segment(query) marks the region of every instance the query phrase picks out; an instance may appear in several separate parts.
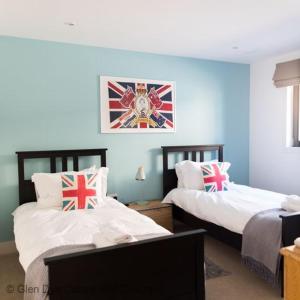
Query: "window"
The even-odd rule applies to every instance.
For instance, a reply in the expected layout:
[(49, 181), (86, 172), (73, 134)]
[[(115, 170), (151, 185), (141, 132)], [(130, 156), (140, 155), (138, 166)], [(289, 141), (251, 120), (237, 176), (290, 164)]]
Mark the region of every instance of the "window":
[(300, 58), (298, 59), (285, 62), (277, 63), (273, 77), (273, 81), (276, 88), (287, 88), (287, 120), (286, 143), (286, 147), (300, 147), (300, 102), (299, 96), (300, 76)]
[(295, 85), (297, 86), (288, 86), (287, 89), (287, 97), (288, 101), (287, 106), (287, 142), (286, 140), (287, 147), (300, 147), (300, 118), (299, 120), (300, 112), (300, 97), (299, 89), (300, 91), (299, 85)]

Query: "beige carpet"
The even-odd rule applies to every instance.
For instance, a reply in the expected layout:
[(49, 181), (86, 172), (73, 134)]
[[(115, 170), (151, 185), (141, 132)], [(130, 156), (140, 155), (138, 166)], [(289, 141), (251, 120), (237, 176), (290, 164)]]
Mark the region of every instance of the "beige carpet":
[[(276, 300), (280, 299), (280, 291), (277, 289), (272, 289), (270, 286), (250, 272), (240, 263), (240, 257), (238, 251), (210, 238), (206, 238), (205, 254), (217, 264), (224, 269), (231, 272), (233, 274), (227, 276), (211, 279), (206, 282), (206, 300)], [(22, 299), (22, 285), (24, 281), (24, 273), (18, 261), (17, 254), (0, 256), (0, 300)], [(6, 288), (10, 289), (14, 289), (14, 293), (7, 293)]]
[(24, 285), (24, 272), (21, 266), (18, 261), (18, 257), (16, 253), (11, 255), (0, 256), (0, 299), (3, 300), (19, 299), (23, 299), (22, 289), (24, 288), (23, 283)]
[(207, 237), (205, 243), (205, 255), (212, 259), (215, 263), (224, 269), (231, 272), (231, 275), (217, 278), (211, 279), (206, 282), (206, 300), (276, 300), (281, 299), (279, 289), (275, 289), (252, 273), (247, 270), (243, 265), (241, 265), (239, 252), (222, 243)]

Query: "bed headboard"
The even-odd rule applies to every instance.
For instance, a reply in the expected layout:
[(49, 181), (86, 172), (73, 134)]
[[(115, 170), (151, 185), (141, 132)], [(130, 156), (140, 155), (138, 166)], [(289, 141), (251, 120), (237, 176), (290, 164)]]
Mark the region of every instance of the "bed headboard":
[[(204, 145), (182, 146), (162, 146), (163, 154), (163, 194), (164, 196), (171, 190), (177, 187), (177, 178), (176, 174), (175, 169), (169, 169), (169, 153), (183, 153), (183, 158), (185, 161), (189, 159), (193, 161), (197, 161), (197, 155), (198, 157), (198, 161), (203, 162), (204, 160), (204, 156), (205, 152), (217, 152), (217, 158), (219, 162), (223, 162), (223, 146), (225, 145), (219, 144), (214, 145)], [(196, 154), (199, 153), (199, 155)]]
[[(34, 186), (30, 179), (25, 179), (25, 160), (43, 158), (49, 159), (50, 169), (51, 174), (56, 172), (56, 167), (57, 159), (61, 159), (62, 171), (79, 171), (79, 157), (88, 156), (100, 156), (100, 163), (102, 167), (106, 167), (106, 148), (100, 149), (94, 149), (72, 150), (64, 150), (32, 151), (28, 151), (16, 152), (18, 159), (18, 170), (19, 192), (19, 204), (36, 201), (36, 196)], [(72, 169), (68, 168), (68, 160), (72, 158)]]

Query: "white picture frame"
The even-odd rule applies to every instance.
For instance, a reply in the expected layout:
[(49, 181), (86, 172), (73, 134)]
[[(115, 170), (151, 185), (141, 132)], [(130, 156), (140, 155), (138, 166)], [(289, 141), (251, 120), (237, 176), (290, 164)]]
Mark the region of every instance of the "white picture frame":
[(101, 133), (172, 133), (176, 132), (176, 89), (174, 81), (168, 81), (141, 79), (121, 77), (104, 76), (100, 76), (100, 105)]

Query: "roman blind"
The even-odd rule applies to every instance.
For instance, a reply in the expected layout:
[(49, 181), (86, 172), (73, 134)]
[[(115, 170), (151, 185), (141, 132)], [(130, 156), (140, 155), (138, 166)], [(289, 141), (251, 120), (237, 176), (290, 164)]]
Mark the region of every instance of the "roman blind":
[(291, 86), (300, 85), (300, 59), (296, 59), (296, 60), (289, 61), (276, 64), (276, 67), (273, 79), (274, 84), (277, 88)]

